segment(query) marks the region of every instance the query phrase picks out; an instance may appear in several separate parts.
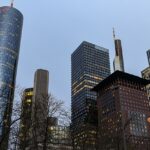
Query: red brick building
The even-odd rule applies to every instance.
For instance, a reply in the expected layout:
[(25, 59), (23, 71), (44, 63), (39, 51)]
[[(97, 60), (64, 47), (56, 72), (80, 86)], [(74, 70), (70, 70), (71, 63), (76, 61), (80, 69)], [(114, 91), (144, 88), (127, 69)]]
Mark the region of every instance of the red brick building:
[(124, 72), (116, 71), (104, 80), (97, 85), (93, 90), (97, 92), (98, 98), (97, 97), (98, 105), (98, 119), (99, 141), (99, 149), (102, 150), (135, 150), (133, 149), (140, 150), (150, 150), (150, 109), (146, 91), (146, 85), (150, 83), (150, 81), (141, 78)]

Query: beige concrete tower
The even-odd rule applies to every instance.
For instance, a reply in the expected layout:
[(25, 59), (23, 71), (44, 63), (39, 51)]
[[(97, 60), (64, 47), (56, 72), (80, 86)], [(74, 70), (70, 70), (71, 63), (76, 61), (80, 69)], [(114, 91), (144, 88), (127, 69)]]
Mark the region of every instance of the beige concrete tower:
[(48, 92), (49, 78), (49, 74), (47, 70), (38, 69), (35, 73), (34, 82), (34, 88), (33, 93), (34, 93), (32, 105), (32, 130), (33, 148), (31, 149), (41, 150), (43, 146), (43, 144), (45, 137), (46, 127), (46, 123), (48, 112)]
[(124, 62), (123, 58), (122, 47), (121, 40), (120, 39), (116, 39), (115, 36), (115, 32), (113, 28), (113, 35), (115, 47), (115, 58), (113, 63), (114, 69), (114, 71), (118, 71), (117, 70), (125, 72), (123, 71), (125, 71), (124, 68)]

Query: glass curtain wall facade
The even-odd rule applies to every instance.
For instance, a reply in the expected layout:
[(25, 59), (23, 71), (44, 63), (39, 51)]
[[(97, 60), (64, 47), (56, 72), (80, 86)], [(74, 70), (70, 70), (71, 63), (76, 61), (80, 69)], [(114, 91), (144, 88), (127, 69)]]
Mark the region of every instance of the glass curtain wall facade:
[(20, 11), (12, 7), (6, 6), (2, 7), (0, 7), (0, 125), (0, 139), (2, 138), (4, 134), (7, 134), (10, 126), (11, 117), (13, 101), (16, 76), (18, 60), (20, 45), (22, 29), (23, 20), (23, 16)]
[[(81, 149), (83, 146), (88, 145), (88, 147), (93, 146), (95, 146), (97, 119), (97, 108), (96, 97), (96, 93), (91, 91), (92, 88), (105, 78), (110, 75), (110, 70), (109, 53), (108, 49), (83, 41), (81, 44), (72, 54), (71, 59), (71, 70), (72, 84), (71, 82), (72, 87), (71, 91), (72, 99), (71, 103), (72, 117), (72, 124), (73, 140), (74, 148), (77, 149)], [(86, 123), (86, 128), (88, 125), (88, 134), (85, 130), (85, 127), (83, 127)], [(85, 137), (86, 134), (87, 138), (86, 140), (81, 137)], [(83, 144), (85, 141), (87, 144)], [(94, 137), (90, 136), (93, 134)], [(93, 147), (90, 149), (94, 149)]]

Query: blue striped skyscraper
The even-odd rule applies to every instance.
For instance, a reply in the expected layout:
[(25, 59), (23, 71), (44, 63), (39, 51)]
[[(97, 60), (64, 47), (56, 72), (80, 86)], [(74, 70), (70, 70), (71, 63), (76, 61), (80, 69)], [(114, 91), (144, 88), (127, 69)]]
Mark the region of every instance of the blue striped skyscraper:
[[(5, 7), (0, 7), (0, 140), (6, 141), (8, 141), (9, 131), (11, 120), (12, 109), (14, 94), (15, 82), (16, 78), (17, 68), (19, 53), (21, 37), (23, 21), (23, 16), (20, 11), (19, 11), (11, 6), (3, 6)], [(7, 142), (5, 142), (6, 146), (7, 148)], [(4, 147), (3, 145), (3, 149), (5, 149)]]

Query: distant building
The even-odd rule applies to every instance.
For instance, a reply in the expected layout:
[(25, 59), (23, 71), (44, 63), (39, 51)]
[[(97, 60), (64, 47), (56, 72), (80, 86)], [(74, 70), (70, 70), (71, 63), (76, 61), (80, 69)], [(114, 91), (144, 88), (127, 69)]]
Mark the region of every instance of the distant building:
[(71, 86), (71, 97), (72, 125), (72, 130), (74, 149), (81, 149), (92, 150), (96, 149), (97, 145), (97, 110), (96, 93), (90, 90), (92, 89), (92, 88), (105, 78), (110, 75), (110, 70), (109, 53), (108, 49), (83, 41), (80, 45), (72, 54), (71, 57), (71, 81), (72, 79)]
[(15, 8), (8, 6), (3, 6), (5, 7), (0, 7), (0, 97), (0, 142), (2, 138), (6, 138), (3, 140), (3, 144), (0, 145), (3, 147), (3, 150), (7, 150), (8, 144), (9, 132), (11, 120), (12, 108), (14, 96), (15, 83), (16, 79), (17, 69), (19, 54), (20, 45), (22, 29), (23, 21), (23, 16), (20, 11)]
[(22, 103), (21, 110), (21, 119), (20, 124), (19, 139), (19, 148), (20, 150), (24, 150), (31, 145), (31, 131), (32, 119), (31, 121), (32, 106), (33, 90), (33, 88), (27, 88), (29, 89), (25, 89), (23, 93)]
[(99, 149), (103, 150), (110, 149), (114, 150), (117, 149), (122, 149), (126, 150), (131, 149), (142, 150), (146, 150), (150, 149), (150, 114), (149, 103), (145, 89), (146, 85), (150, 83), (150, 81), (141, 78), (124, 72), (116, 71), (104, 80), (97, 85), (94, 89), (94, 91), (97, 91), (98, 99), (97, 97), (98, 105), (98, 119), (99, 141)]
[(124, 68), (124, 62), (122, 48), (121, 40), (120, 39), (116, 39), (115, 37), (115, 33), (114, 32), (114, 36), (115, 50), (115, 58), (113, 63), (114, 67), (114, 71), (118, 71), (117, 70), (125, 72), (123, 71), (125, 71)]
[(32, 105), (32, 135), (33, 145), (32, 149), (35, 150), (38, 148), (39, 150), (43, 148), (43, 142), (45, 138), (46, 126), (46, 122), (48, 114), (48, 92), (49, 78), (49, 74), (47, 70), (38, 69), (35, 73), (34, 82), (33, 94)]
[[(149, 80), (150, 80), (150, 54), (150, 50), (147, 51), (147, 55), (149, 66), (149, 67), (148, 67), (141, 72), (142, 76), (142, 78)], [(149, 101), (150, 99), (150, 84), (146, 86), (148, 87), (146, 87), (147, 89), (147, 93)], [(150, 101), (149, 102), (150, 104)]]
[(150, 80), (150, 67), (148, 67), (141, 72), (143, 78), (149, 80)]
[(48, 117), (48, 124), (49, 128), (51, 126), (57, 126), (58, 124), (58, 118), (54, 117)]
[(150, 67), (150, 48), (147, 52), (147, 56), (149, 65)]
[(47, 146), (48, 144), (48, 149), (53, 150), (71, 150), (73, 149), (72, 144), (72, 140), (71, 136), (70, 127), (63, 126), (56, 124), (58, 122), (57, 118), (54, 118), (53, 120), (52, 116), (51, 118), (49, 118), (48, 134), (48, 142)]
[[(142, 71), (141, 74), (142, 74), (142, 78), (149, 80), (150, 80), (150, 67), (148, 67)], [(150, 102), (150, 84), (146, 86), (147, 90), (148, 100), (149, 98), (149, 104)]]
[(42, 150), (48, 148), (46, 149), (57, 150), (71, 150), (72, 148), (72, 141), (70, 133), (70, 127), (67, 127), (58, 125), (58, 119), (55, 117), (49, 117), (49, 112), (48, 107), (51, 107), (50, 106), (48, 102), (49, 98), (48, 93), (48, 89), (49, 75), (47, 70), (38, 69), (35, 73), (34, 82), (34, 87), (32, 88), (25, 89), (23, 95), (21, 111), (20, 131), (19, 134), (19, 150)]

